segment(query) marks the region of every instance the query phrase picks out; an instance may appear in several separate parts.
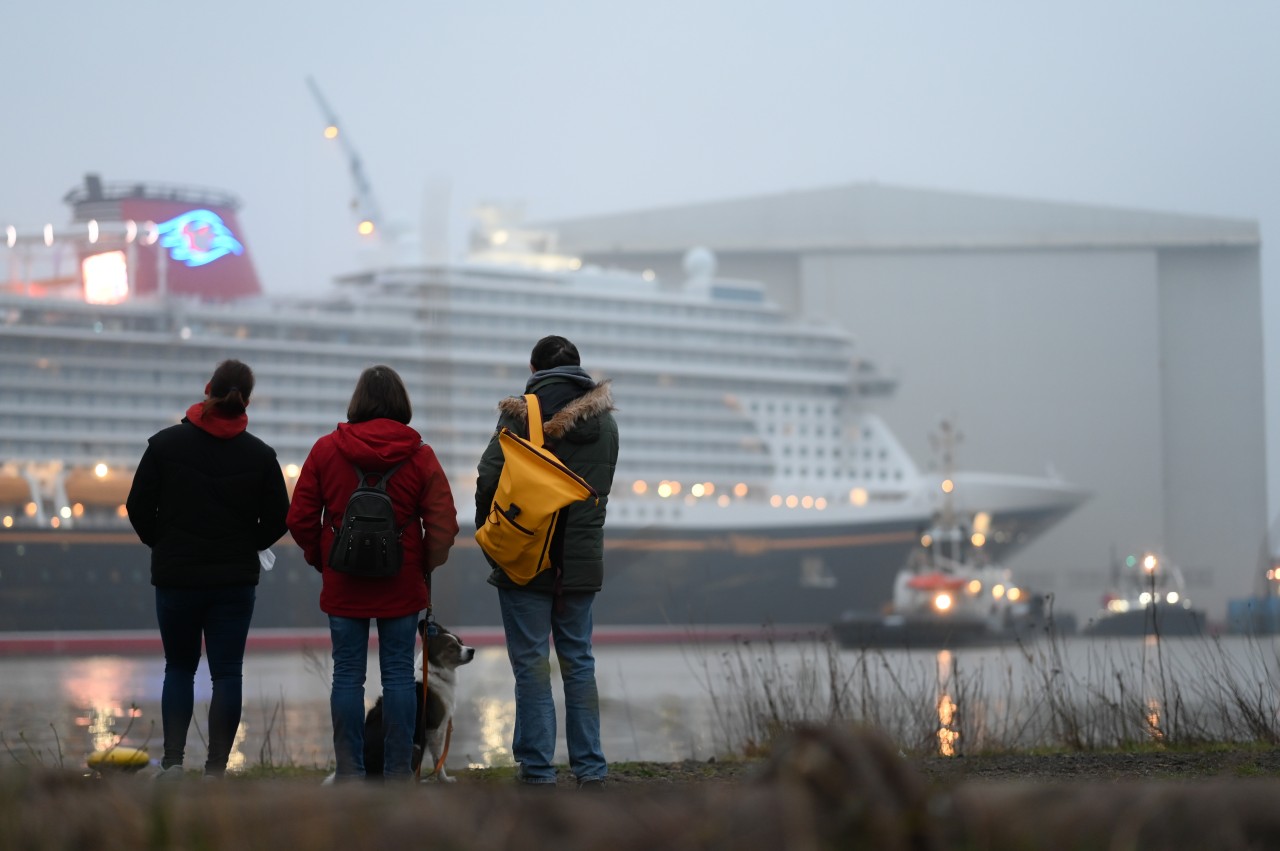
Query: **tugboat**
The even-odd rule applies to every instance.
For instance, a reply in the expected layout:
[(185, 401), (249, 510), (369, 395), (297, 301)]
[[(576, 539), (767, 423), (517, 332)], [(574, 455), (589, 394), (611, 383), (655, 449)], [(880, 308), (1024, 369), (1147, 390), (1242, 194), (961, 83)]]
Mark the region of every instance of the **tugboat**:
[(1186, 583), (1181, 569), (1170, 559), (1154, 552), (1148, 552), (1140, 556), (1128, 556), (1123, 563), (1114, 562), (1112, 586), (1102, 598), (1102, 611), (1083, 628), (1083, 634), (1094, 637), (1169, 636), (1194, 636), (1205, 634), (1205, 612), (1193, 607), (1186, 591)]
[(940, 441), (943, 446), (944, 471), (942, 509), (933, 516), (931, 527), (921, 533), (918, 546), (895, 577), (892, 600), (881, 613), (848, 611), (830, 627), (836, 639), (844, 648), (942, 648), (1030, 639), (1050, 628), (1074, 631), (1074, 621), (1068, 618), (1051, 625), (1043, 595), (1030, 593), (1016, 584), (1009, 569), (991, 561), (984, 546), (990, 518), (982, 512), (972, 518), (969, 526), (961, 522), (953, 500), (955, 486), (950, 469), (951, 450), (958, 437), (948, 422), (942, 422)]

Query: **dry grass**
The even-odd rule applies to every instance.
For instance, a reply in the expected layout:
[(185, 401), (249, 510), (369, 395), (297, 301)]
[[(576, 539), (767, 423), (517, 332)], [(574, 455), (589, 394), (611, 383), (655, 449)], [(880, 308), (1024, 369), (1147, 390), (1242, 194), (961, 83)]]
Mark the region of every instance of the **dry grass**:
[[(858, 724), (880, 729), (907, 753), (952, 755), (1039, 750), (1095, 751), (1160, 746), (1193, 747), (1221, 743), (1280, 744), (1280, 694), (1275, 647), (1255, 641), (1234, 653), (1215, 638), (1182, 640), (1174, 653), (1167, 641), (1121, 644), (1074, 639), (1049, 638), (1007, 647), (994, 657), (988, 654), (977, 667), (966, 667), (960, 654), (887, 654), (879, 650), (843, 651), (830, 641), (783, 645), (773, 641), (741, 643), (718, 659), (724, 676), (716, 677), (708, 668), (707, 683), (724, 682), (722, 693), (709, 685), (724, 749), (749, 755), (765, 753), (777, 735), (804, 724)], [(1070, 641), (1074, 659), (1064, 659)]]
[(697, 849), (877, 849), (881, 851), (944, 851), (948, 849), (1221, 849), (1280, 848), (1280, 812), (1274, 806), (1280, 783), (1270, 779), (1073, 785), (1017, 783), (930, 785), (880, 733), (800, 726), (778, 740), (761, 771), (730, 784), (615, 786), (599, 796), (561, 788), (552, 793), (522, 791), (505, 784), (319, 787), (313, 781), (246, 779), (209, 783), (193, 780), (169, 786), (135, 776), (92, 778), (46, 769), (0, 773), (0, 848), (32, 850), (136, 851), (140, 849), (265, 850), (339, 848), (349, 851), (403, 847), (521, 851), (536, 847), (571, 851), (681, 851)]

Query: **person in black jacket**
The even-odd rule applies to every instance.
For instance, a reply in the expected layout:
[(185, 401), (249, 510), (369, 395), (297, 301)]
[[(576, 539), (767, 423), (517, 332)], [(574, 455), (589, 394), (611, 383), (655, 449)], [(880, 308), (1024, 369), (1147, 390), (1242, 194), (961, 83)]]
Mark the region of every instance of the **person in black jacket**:
[(219, 777), (225, 770), (241, 714), (243, 660), (260, 572), (260, 554), (284, 535), (289, 501), (284, 478), (272, 447), (247, 432), (246, 410), (254, 384), (253, 370), (238, 360), (220, 362), (205, 389), (206, 399), (189, 407), (182, 422), (152, 435), (135, 474), (126, 505), (129, 518), (141, 541), (151, 549), (151, 575), (165, 660), (161, 707), (164, 741), (163, 776), (181, 777), (187, 733), (194, 710), (194, 680), (204, 641), (212, 687), (208, 718), (208, 753), (204, 774)]

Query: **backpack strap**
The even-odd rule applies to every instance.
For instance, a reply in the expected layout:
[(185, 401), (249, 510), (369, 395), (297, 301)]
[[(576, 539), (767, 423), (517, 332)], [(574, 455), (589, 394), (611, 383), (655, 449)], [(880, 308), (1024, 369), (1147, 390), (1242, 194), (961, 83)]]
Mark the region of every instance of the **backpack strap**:
[(382, 473), (373, 472), (367, 473), (360, 468), (352, 461), (352, 467), (356, 471), (358, 478), (357, 488), (366, 486), (367, 479), (371, 476), (378, 475), (379, 479), (373, 486), (381, 490), (386, 491), (386, 481), (406, 462), (403, 460), (388, 470)]
[[(378, 475), (380, 479), (374, 486), (385, 492), (388, 479), (409, 459), (405, 459), (398, 463), (388, 470), (382, 473), (367, 473), (352, 461), (351, 465), (358, 478), (356, 488), (365, 487), (369, 476)], [(337, 522), (330, 523), (330, 527), (336, 534), (339, 530), (342, 515), (338, 515)], [(401, 532), (408, 527), (400, 527)]]
[(529, 441), (536, 446), (540, 447), (544, 444), (543, 431), (543, 426), (539, 400), (535, 393), (529, 393), (524, 395), (528, 407)]

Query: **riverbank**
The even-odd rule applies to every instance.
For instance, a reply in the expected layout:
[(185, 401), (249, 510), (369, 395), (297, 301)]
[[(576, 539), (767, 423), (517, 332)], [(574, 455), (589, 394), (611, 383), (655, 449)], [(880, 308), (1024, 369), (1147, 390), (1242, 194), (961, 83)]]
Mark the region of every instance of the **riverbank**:
[(93, 777), (69, 770), (11, 769), (0, 772), (0, 847), (41, 851), (76, 847), (104, 851), (181, 848), (238, 851), (327, 848), (364, 849), (425, 846), (480, 851), (556, 847), (608, 851), (734, 848), (738, 851), (841, 848), (917, 851), (1113, 848), (1214, 849), (1221, 851), (1280, 847), (1280, 766), (1272, 748), (1223, 748), (1194, 753), (1086, 754), (906, 759), (879, 733), (803, 727), (779, 740), (768, 758), (760, 760), (617, 764), (604, 794), (579, 793), (565, 776), (554, 794), (517, 788), (508, 769), (460, 770), (457, 784), (321, 786), (313, 771), (242, 776), (204, 783), (194, 771), (179, 783), (162, 783), (138, 775), (112, 774)]
[[(1079, 752), (1028, 754), (1016, 753), (950, 757), (899, 757), (905, 766), (928, 784), (947, 787), (970, 782), (1069, 783), (1176, 781), (1199, 781), (1233, 779), (1273, 779), (1280, 783), (1280, 747), (1224, 745), (1191, 749), (1153, 749), (1140, 752)], [(771, 763), (765, 759), (666, 762), (630, 762), (611, 765), (610, 784), (621, 789), (733, 785), (756, 782)], [(472, 769), (453, 773), (461, 784), (492, 786), (511, 782), (512, 769)], [(572, 777), (562, 771), (561, 787), (572, 787)]]

